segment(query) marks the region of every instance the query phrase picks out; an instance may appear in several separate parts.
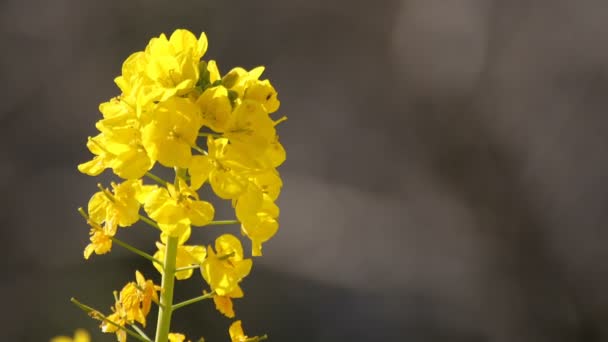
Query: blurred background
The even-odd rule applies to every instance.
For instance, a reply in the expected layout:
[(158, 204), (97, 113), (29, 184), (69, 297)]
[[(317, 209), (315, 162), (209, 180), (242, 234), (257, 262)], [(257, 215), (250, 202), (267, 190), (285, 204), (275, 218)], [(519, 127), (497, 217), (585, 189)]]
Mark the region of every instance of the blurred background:
[[(109, 254), (84, 261), (81, 253), (88, 240), (88, 228), (75, 209), (86, 204), (100, 179), (78, 174), (76, 165), (91, 158), (85, 146), (87, 136), (94, 135), (99, 103), (119, 94), (113, 82), (128, 54), (143, 49), (151, 37), (180, 28), (206, 32), (210, 45), (206, 58), (217, 59), (222, 73), (235, 66), (267, 65), (266, 75), (279, 91), (280, 113), (290, 117), (278, 130), (289, 157), (280, 170), (285, 184), (280, 200), (282, 226), (244, 283), (246, 297), (234, 303), (248, 335), (268, 333), (273, 341), (324, 341), (513, 342), (608, 341), (608, 133), (608, 47), (608, 1), (435, 0), (340, 1), (160, 1), (3, 0), (0, 4), (0, 206), (2, 252), (0, 334), (5, 341), (44, 341), (82, 326), (94, 334), (94, 341), (113, 341), (115, 336), (101, 334), (96, 324), (68, 301), (73, 296), (105, 312), (113, 303), (111, 292), (133, 278), (135, 267), (157, 277), (151, 266), (117, 247)], [(174, 329), (194, 340), (202, 335), (209, 341), (227, 341), (230, 321), (217, 314), (209, 301), (176, 312)], [(124, 231), (122, 238), (151, 252), (156, 233), (144, 226)], [(178, 300), (200, 295), (202, 279), (178, 284)], [(211, 241), (214, 228), (195, 232), (193, 241)], [(154, 330), (154, 319), (150, 317), (148, 331)], [(101, 179), (106, 185), (112, 178), (107, 174)]]

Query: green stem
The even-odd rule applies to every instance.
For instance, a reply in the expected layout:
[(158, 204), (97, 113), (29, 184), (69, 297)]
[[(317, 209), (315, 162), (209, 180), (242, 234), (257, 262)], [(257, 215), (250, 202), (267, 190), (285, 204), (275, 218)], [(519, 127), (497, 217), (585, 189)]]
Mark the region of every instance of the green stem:
[(147, 177), (153, 180), (161, 185), (166, 186), (168, 182), (159, 177), (155, 175), (150, 172), (148, 172), (144, 175)]
[(214, 133), (200, 132), (198, 134), (199, 137), (206, 137), (210, 136), (216, 138), (222, 137), (221, 136), (221, 134)]
[(176, 261), (178, 242), (178, 237), (168, 237), (166, 247), (164, 264), (161, 285), (161, 291), (160, 304), (163, 305), (159, 307), (155, 342), (167, 342), (170, 329), (171, 317), (173, 308), (172, 307), (175, 277)]
[(237, 220), (218, 220), (216, 221), (212, 221), (207, 225), (225, 225), (237, 224), (241, 223)]
[(135, 324), (131, 324), (131, 327), (141, 336), (149, 341), (151, 341), (149, 337), (145, 334), (145, 332), (136, 325)]
[(179, 303), (172, 306), (172, 310), (176, 310), (183, 307), (200, 301), (214, 297), (212, 296), (216, 293), (212, 292), (187, 300)]
[(196, 269), (200, 268), (200, 265), (191, 265), (189, 266), (181, 267), (176, 269), (175, 272), (177, 273), (182, 271), (193, 270), (191, 269)]
[(180, 178), (183, 182), (186, 178), (187, 170), (186, 168), (180, 168), (176, 167), (175, 170), (175, 174), (174, 185), (178, 191), (179, 189), (179, 182)]
[(151, 226), (160, 230), (160, 228), (157, 223), (150, 219), (142, 215), (139, 215), (139, 218), (144, 222)]
[(195, 144), (191, 147), (196, 150), (198, 152), (204, 155), (208, 155), (208, 152), (201, 148)]
[(113, 242), (126, 249), (138, 255), (143, 257), (148, 260), (152, 262), (157, 263), (162, 266), (164, 264), (159, 260), (148, 254), (130, 245), (116, 238), (111, 236), (110, 238)]
[(101, 183), (98, 183), (97, 186), (104, 195), (113, 203), (115, 202), (115, 199), (112, 193), (107, 189), (103, 187)]
[(80, 302), (74, 298), (71, 298), (70, 301), (78, 307), (89, 314), (92, 317), (99, 320), (104, 321), (124, 331), (131, 336), (143, 342), (152, 342), (152, 341), (127, 328), (116, 323), (110, 320), (100, 312), (97, 310)]

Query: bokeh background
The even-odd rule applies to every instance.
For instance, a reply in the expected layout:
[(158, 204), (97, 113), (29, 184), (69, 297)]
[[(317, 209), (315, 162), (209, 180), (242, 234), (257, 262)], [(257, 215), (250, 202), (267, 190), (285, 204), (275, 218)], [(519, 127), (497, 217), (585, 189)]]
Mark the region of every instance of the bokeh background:
[[(280, 112), (290, 118), (279, 130), (289, 158), (280, 170), (286, 183), (281, 198), (281, 229), (244, 283), (246, 297), (235, 304), (248, 334), (270, 333), (271, 341), (388, 341), (513, 342), (608, 341), (608, 115), (608, 1), (526, 0), (251, 1), (71, 0), (5, 0), (0, 3), (0, 215), (1, 229), (0, 334), (5, 341), (43, 341), (81, 326), (93, 332), (95, 341), (112, 341), (114, 336), (100, 334), (96, 324), (68, 302), (72, 295), (104, 311), (112, 304), (111, 292), (132, 278), (134, 267), (154, 275), (152, 267), (117, 247), (113, 253), (84, 262), (81, 251), (87, 242), (87, 227), (74, 209), (85, 206), (99, 179), (79, 175), (75, 166), (91, 157), (85, 147), (86, 137), (95, 134), (98, 104), (119, 93), (112, 81), (129, 53), (143, 49), (150, 37), (179, 28), (206, 32), (211, 43), (206, 57), (216, 59), (223, 73), (237, 64), (248, 68), (265, 64), (282, 102)], [(226, 341), (229, 321), (215, 313), (211, 303), (204, 303), (177, 311), (174, 328), (194, 339), (204, 334), (208, 341)], [(123, 239), (151, 250), (156, 233), (143, 226), (124, 232)], [(200, 294), (200, 282), (179, 283), (178, 296), (183, 299)], [(206, 242), (216, 232), (199, 230), (193, 237)]]

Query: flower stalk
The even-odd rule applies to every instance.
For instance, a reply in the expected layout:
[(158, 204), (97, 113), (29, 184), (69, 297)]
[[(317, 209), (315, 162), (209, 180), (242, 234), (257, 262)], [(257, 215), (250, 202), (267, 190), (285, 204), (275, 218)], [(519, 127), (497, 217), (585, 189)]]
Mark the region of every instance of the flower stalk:
[(178, 241), (178, 237), (169, 237), (167, 240), (165, 256), (163, 267), (163, 273), (161, 282), (162, 292), (161, 290), (160, 301), (161, 307), (159, 307), (155, 342), (168, 341), (168, 337), (170, 329), (171, 319), (173, 308), (173, 300), (175, 276)]
[[(173, 311), (210, 298), (220, 313), (231, 319), (236, 316), (232, 300), (245, 296), (240, 284), (251, 271), (254, 257), (262, 256), (262, 245), (275, 235), (279, 227), (279, 209), (276, 204), (283, 182), (277, 169), (285, 160), (285, 151), (279, 140), (276, 126), (287, 118), (270, 115), (279, 109), (278, 94), (268, 79), (260, 79), (265, 67), (246, 70), (238, 66), (222, 76), (215, 61), (203, 59), (207, 49), (207, 39), (204, 33), (198, 37), (186, 30), (178, 29), (169, 38), (163, 34), (152, 39), (144, 50), (133, 53), (122, 65), (122, 74), (114, 79), (122, 93), (99, 106), (102, 117), (96, 124), (99, 134), (87, 140), (87, 146), (94, 157), (77, 167), (84, 175), (97, 176), (109, 168), (121, 181), (112, 181), (107, 189), (100, 184), (85, 208), (77, 210), (89, 225), (89, 243), (84, 249), (84, 258), (109, 253), (113, 245), (117, 245), (151, 262), (161, 275), (160, 285), (135, 270), (135, 279), (113, 293), (112, 313), (107, 316), (73, 299), (74, 304), (102, 322), (101, 329), (103, 333), (114, 333), (119, 342), (126, 342), (128, 335), (143, 342), (153, 342), (144, 332), (153, 303), (159, 306), (154, 342), (185, 341), (186, 336), (171, 331)], [(115, 237), (125, 228), (133, 226), (140, 221), (154, 228), (158, 236), (155, 253), (149, 253)], [(251, 240), (251, 251), (245, 251), (240, 237), (230, 233), (220, 234), (213, 243), (199, 241), (192, 231), (201, 227), (239, 225), (242, 235)], [(190, 279), (197, 269), (202, 277), (194, 277), (208, 293), (174, 304), (175, 282)], [(215, 220), (215, 205), (200, 196), (203, 186), (234, 207), (234, 219)], [(267, 335), (248, 337), (237, 319), (228, 330), (232, 342), (252, 342), (266, 339)], [(158, 167), (173, 169), (176, 177), (170, 182), (151, 172)]]
[(216, 294), (213, 292), (211, 292), (185, 301), (175, 304), (172, 307), (173, 311), (186, 306), (203, 300), (212, 298)]

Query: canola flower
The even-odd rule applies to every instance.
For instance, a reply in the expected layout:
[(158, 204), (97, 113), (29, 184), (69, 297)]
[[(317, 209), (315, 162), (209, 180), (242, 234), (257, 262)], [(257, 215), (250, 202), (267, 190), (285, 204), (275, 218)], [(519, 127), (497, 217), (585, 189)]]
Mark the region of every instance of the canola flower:
[[(261, 256), (263, 244), (273, 237), (278, 229), (279, 208), (276, 204), (283, 183), (277, 168), (285, 161), (286, 154), (277, 134), (277, 125), (287, 119), (276, 114), (280, 106), (276, 91), (269, 80), (262, 79), (263, 67), (247, 70), (238, 66), (222, 75), (215, 60), (204, 59), (208, 44), (204, 33), (198, 37), (186, 30), (178, 29), (168, 37), (163, 34), (150, 40), (144, 50), (133, 53), (123, 63), (121, 75), (114, 80), (122, 93), (98, 106), (102, 116), (95, 125), (99, 133), (87, 140), (87, 147), (93, 155), (92, 159), (79, 165), (78, 169), (85, 174), (95, 177), (108, 169), (119, 178), (108, 187), (98, 184), (99, 190), (91, 197), (86, 210), (78, 209), (90, 227), (90, 242), (84, 249), (84, 258), (109, 253), (116, 244), (151, 261), (161, 276), (161, 283), (155, 283), (136, 270), (135, 279), (113, 293), (114, 302), (109, 313), (103, 313), (73, 298), (72, 302), (99, 321), (102, 332), (112, 334), (121, 342), (131, 338), (146, 342), (186, 342), (186, 335), (170, 331), (173, 314), (180, 308), (209, 298), (221, 314), (232, 319), (236, 316), (233, 300), (245, 296), (240, 284), (252, 270), (253, 258)], [(240, 224), (242, 235), (251, 240), (251, 251), (244, 251), (241, 240), (233, 234), (222, 234), (212, 243), (204, 244), (191, 238), (192, 229), (218, 229), (229, 224)], [(159, 240), (149, 253), (118, 239), (122, 229), (142, 229), (142, 234), (150, 234), (139, 226), (151, 226)], [(179, 303), (174, 302), (174, 281), (190, 279), (198, 269), (202, 277), (193, 278), (200, 283), (202, 295)], [(234, 209), (234, 219), (216, 220), (214, 205), (198, 194), (206, 185), (221, 199), (228, 200)], [(266, 335), (249, 337), (244, 334), (239, 321), (234, 321), (227, 331), (232, 341), (253, 342), (267, 339)], [(153, 305), (159, 306), (154, 340), (143, 332), (148, 323), (148, 315)], [(165, 180), (152, 173), (153, 168), (172, 168), (176, 176), (171, 180)], [(88, 342), (88, 336), (78, 332), (73, 341)], [(59, 337), (52, 342), (68, 341), (67, 337)]]

